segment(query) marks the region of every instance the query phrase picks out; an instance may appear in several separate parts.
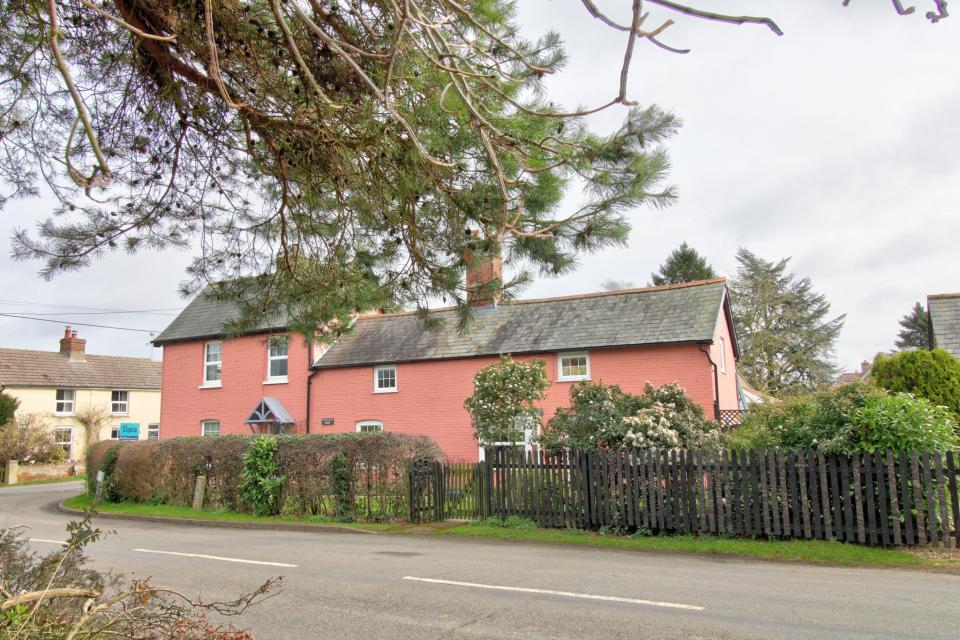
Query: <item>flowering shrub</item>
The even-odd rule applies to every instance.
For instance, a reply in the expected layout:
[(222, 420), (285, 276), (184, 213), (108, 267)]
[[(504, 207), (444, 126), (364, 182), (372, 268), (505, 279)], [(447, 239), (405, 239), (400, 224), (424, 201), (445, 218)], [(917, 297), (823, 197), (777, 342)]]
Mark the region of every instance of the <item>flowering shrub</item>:
[(543, 398), (549, 385), (543, 361), (517, 362), (506, 356), (502, 356), (500, 361), (477, 372), (474, 377), (474, 394), (465, 400), (464, 406), (470, 414), (478, 441), (484, 443), (524, 441), (525, 430), (535, 431), (540, 424), (539, 411), (533, 404)]
[(559, 409), (550, 421), (541, 442), (549, 448), (571, 447), (576, 448), (622, 449), (637, 448), (717, 447), (720, 441), (718, 425), (706, 419), (700, 406), (688, 398), (682, 388), (675, 383), (656, 388), (647, 382), (643, 397), (627, 393), (617, 386), (606, 386), (601, 383), (584, 383), (571, 388), (571, 407)]

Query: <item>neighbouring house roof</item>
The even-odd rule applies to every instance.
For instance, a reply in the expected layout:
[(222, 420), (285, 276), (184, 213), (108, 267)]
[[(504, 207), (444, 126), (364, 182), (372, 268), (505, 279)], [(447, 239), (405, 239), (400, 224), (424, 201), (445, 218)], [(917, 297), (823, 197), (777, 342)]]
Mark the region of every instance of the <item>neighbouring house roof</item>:
[(136, 390), (161, 390), (161, 363), (149, 359), (85, 354), (84, 361), (71, 361), (60, 352), (55, 352), (0, 348), (0, 385), (14, 387), (43, 387)]
[(249, 424), (273, 423), (282, 424), (294, 424), (294, 420), (281, 402), (277, 398), (271, 397), (263, 397), (256, 407), (245, 422)]
[(561, 351), (674, 343), (708, 343), (714, 340), (721, 312), (729, 315), (724, 278), (718, 278), (681, 285), (626, 290), (558, 298), (507, 302), (495, 307), (476, 309), (471, 325), (466, 332), (458, 331), (456, 309), (432, 311), (431, 316), (439, 322), (430, 329), (413, 313), (392, 314), (359, 318), (351, 330), (339, 339), (315, 364), (315, 368), (324, 368), (496, 355)]
[[(167, 343), (189, 340), (220, 337), (225, 335), (224, 326), (228, 323), (239, 319), (240, 314), (235, 304), (217, 297), (212, 286), (207, 286), (153, 341), (153, 345), (160, 346)], [(273, 316), (248, 329), (248, 333), (255, 333), (286, 329), (288, 321), (280, 312)]]
[(956, 358), (960, 359), (960, 293), (932, 295), (927, 297), (928, 321), (928, 333), (931, 348), (943, 348)]

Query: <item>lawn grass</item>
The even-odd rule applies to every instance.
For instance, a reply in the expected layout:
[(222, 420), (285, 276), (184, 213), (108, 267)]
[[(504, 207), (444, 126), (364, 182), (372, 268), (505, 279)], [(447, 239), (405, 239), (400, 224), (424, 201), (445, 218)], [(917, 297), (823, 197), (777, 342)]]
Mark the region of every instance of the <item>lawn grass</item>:
[(0, 484), (0, 489), (4, 488), (19, 487), (37, 485), (53, 484), (78, 481), (85, 481), (86, 477), (85, 472), (74, 476), (20, 482), (13, 485)]
[(528, 527), (506, 527), (483, 523), (469, 523), (435, 531), (434, 535), (558, 544), (569, 544), (602, 548), (738, 556), (745, 556), (765, 560), (796, 561), (808, 563), (846, 566), (902, 568), (953, 569), (960, 570), (960, 555), (953, 553), (946, 559), (942, 556), (935, 558), (905, 550), (870, 547), (830, 541), (775, 540), (758, 540), (708, 536), (671, 535), (667, 536), (627, 536), (605, 535), (579, 530), (543, 529)]
[[(960, 551), (944, 550), (935, 554), (924, 548), (912, 549), (881, 548), (825, 541), (740, 539), (731, 537), (678, 535), (653, 536), (603, 535), (596, 532), (570, 529), (539, 529), (530, 521), (511, 519), (504, 523), (492, 520), (460, 524), (436, 523), (425, 525), (407, 525), (400, 523), (339, 523), (320, 517), (299, 520), (287, 516), (265, 517), (220, 510), (197, 510), (185, 507), (131, 503), (99, 503), (97, 512), (116, 514), (231, 522), (288, 523), (352, 528), (392, 534), (412, 534), (535, 543), (575, 545), (611, 549), (701, 554), (827, 565), (858, 567), (905, 568), (960, 572)], [(93, 500), (86, 494), (67, 499), (63, 506), (75, 509), (89, 509)]]
[[(375, 531), (389, 531), (398, 529), (404, 526), (394, 523), (368, 523), (362, 522), (340, 523), (331, 519), (317, 516), (304, 519), (297, 519), (291, 516), (259, 516), (222, 510), (199, 510), (187, 507), (181, 507), (162, 504), (116, 503), (100, 502), (96, 508), (96, 512), (111, 514), (190, 519), (211, 521), (298, 524), (325, 526), (334, 526)], [(86, 510), (92, 506), (92, 499), (89, 495), (83, 494), (65, 500), (63, 504), (66, 508)]]

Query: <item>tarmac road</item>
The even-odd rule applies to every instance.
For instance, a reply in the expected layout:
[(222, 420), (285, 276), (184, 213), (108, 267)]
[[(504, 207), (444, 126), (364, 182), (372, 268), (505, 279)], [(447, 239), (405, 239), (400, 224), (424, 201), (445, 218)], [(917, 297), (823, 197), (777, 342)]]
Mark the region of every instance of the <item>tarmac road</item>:
[[(327, 638), (567, 638), (581, 640), (623, 638), (960, 638), (960, 576), (904, 571), (816, 567), (744, 560), (555, 546), (360, 533), (268, 531), (181, 526), (102, 519), (97, 525), (117, 532), (88, 551), (97, 566), (142, 577), (153, 576), (153, 583), (210, 598), (230, 599), (274, 576), (284, 575), (283, 592), (234, 621), (251, 629), (258, 639)], [(71, 517), (56, 511), (57, 502), (80, 491), (80, 483), (0, 489), (0, 527), (30, 525), (28, 535), (37, 551), (46, 551), (65, 537), (64, 525)]]

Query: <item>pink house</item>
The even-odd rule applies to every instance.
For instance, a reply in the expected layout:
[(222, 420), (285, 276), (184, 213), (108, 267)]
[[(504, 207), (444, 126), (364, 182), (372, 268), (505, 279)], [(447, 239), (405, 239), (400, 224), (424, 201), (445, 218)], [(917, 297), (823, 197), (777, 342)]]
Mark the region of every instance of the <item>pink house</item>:
[(645, 382), (660, 385), (677, 381), (708, 415), (719, 418), (721, 411), (741, 408), (735, 367), (738, 351), (724, 279), (720, 278), (679, 285), (477, 306), (469, 331), (459, 332), (454, 309), (434, 310), (435, 326), (428, 328), (412, 313), (363, 316), (326, 351), (315, 348), (302, 337), (288, 333), (280, 320), (237, 338), (225, 338), (222, 327), (235, 314), (229, 305), (201, 293), (154, 342), (164, 347), (161, 428), (162, 437), (260, 432), (328, 433), (379, 430), (431, 436), (450, 459), (474, 461), (482, 454), (463, 403), (472, 392), (473, 374), (503, 355), (545, 361), (551, 385), (541, 407), (545, 421), (568, 402), (570, 386), (584, 379), (619, 385), (628, 392), (642, 393)]

